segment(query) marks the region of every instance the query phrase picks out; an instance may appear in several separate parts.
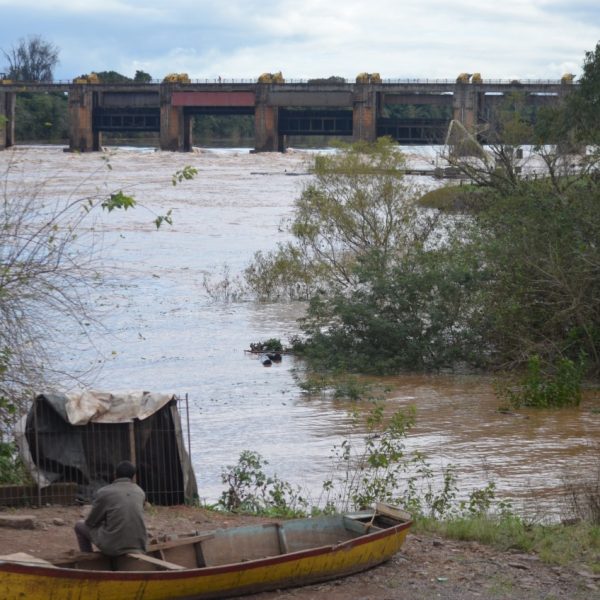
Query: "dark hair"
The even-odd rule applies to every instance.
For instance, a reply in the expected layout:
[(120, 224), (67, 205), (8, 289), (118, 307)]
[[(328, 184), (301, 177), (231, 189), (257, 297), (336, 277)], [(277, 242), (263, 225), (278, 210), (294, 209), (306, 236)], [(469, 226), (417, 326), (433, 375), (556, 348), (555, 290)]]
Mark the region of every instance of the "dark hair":
[(115, 474), (116, 478), (127, 478), (132, 479), (136, 473), (137, 470), (135, 465), (129, 461), (121, 461), (116, 468)]

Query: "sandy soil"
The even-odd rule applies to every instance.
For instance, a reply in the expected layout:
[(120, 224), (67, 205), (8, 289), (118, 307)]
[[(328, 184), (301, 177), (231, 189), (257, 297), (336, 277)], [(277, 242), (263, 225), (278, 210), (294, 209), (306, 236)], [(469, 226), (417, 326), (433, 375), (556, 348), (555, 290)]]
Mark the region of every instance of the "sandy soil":
[[(364, 573), (324, 584), (247, 596), (255, 600), (285, 599), (304, 600), (322, 599), (333, 600), (427, 600), (434, 598), (458, 600), (483, 599), (566, 599), (573, 600), (600, 597), (600, 576), (594, 576), (582, 569), (557, 567), (544, 564), (534, 555), (497, 551), (476, 543), (457, 542), (419, 534), (409, 535), (402, 551), (386, 564)], [(47, 558), (77, 548), (72, 528), (84, 511), (85, 507), (47, 507), (39, 509), (6, 509), (1, 514), (17, 516), (29, 515), (34, 518), (35, 529), (18, 529), (0, 526), (0, 553), (26, 552), (36, 556)], [(187, 507), (150, 507), (147, 513), (147, 522), (150, 535), (158, 537), (168, 534), (207, 530), (262, 521), (266, 519), (214, 513)]]

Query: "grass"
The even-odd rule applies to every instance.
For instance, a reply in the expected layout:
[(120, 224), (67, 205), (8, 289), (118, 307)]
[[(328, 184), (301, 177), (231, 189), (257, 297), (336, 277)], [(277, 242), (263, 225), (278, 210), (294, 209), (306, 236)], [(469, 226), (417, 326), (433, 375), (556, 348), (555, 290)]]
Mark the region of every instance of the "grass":
[(451, 539), (467, 541), (476, 541), (504, 551), (515, 550), (526, 553), (534, 553), (545, 563), (564, 566), (573, 565), (584, 566), (593, 573), (600, 573), (600, 526), (581, 521), (573, 525), (556, 524), (552, 525), (530, 524), (513, 515), (496, 517), (481, 516), (440, 521), (426, 518), (418, 518), (415, 524), (414, 532), (433, 533)]

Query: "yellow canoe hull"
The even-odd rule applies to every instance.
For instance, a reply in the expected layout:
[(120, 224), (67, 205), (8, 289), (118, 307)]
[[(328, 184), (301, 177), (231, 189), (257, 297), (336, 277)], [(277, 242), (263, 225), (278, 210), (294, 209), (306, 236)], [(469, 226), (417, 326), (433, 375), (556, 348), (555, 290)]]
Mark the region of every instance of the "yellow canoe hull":
[(399, 551), (411, 525), (410, 521), (386, 529), (375, 531), (338, 544), (232, 564), (174, 571), (136, 571), (132, 572), (81, 570), (31, 564), (0, 562), (0, 599), (9, 600), (130, 600), (213, 599), (321, 582), (365, 570), (386, 561)]

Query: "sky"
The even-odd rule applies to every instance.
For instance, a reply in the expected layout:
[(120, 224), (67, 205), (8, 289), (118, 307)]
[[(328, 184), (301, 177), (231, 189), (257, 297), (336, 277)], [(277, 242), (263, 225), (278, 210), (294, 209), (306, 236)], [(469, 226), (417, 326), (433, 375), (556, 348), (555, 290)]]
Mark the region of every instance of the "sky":
[[(84, 73), (113, 70), (131, 77), (140, 69), (158, 80), (172, 72), (185, 72), (193, 79), (216, 79), (255, 80), (261, 73), (281, 71), (288, 81), (336, 75), (352, 80), (361, 72), (378, 72), (383, 79), (454, 79), (461, 72), (480, 73), (484, 79), (557, 79), (566, 73), (580, 74), (586, 50), (593, 51), (600, 39), (600, 0), (218, 0), (0, 0), (0, 48), (6, 52), (31, 35), (39, 35), (59, 48), (60, 61), (54, 72), (55, 80), (70, 80)], [(0, 52), (0, 71), (6, 70), (7, 62)]]

